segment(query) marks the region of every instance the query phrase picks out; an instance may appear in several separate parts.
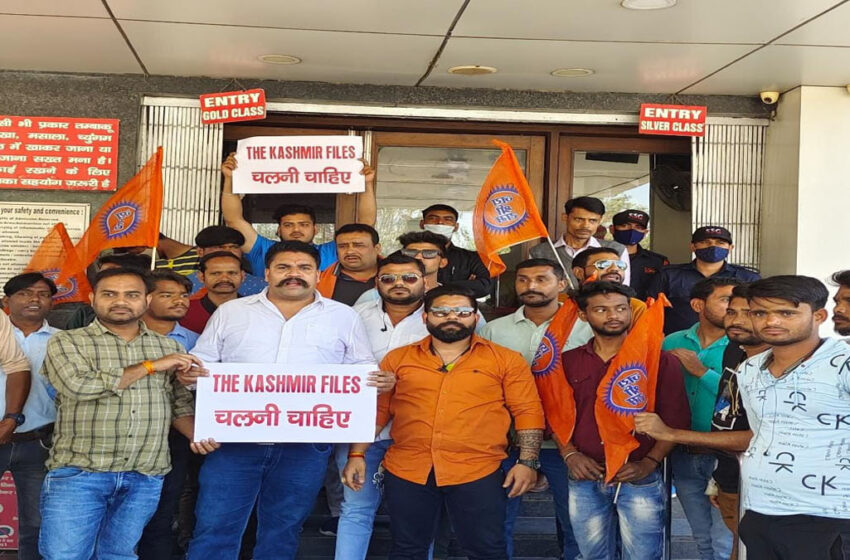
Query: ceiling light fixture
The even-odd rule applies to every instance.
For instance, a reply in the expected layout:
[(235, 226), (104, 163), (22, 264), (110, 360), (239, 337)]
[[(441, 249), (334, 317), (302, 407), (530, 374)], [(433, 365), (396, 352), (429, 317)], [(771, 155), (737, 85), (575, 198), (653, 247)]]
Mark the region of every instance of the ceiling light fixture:
[(567, 77), (571, 78), (576, 77), (585, 77), (593, 74), (596, 72), (594, 70), (585, 68), (562, 68), (551, 71), (551, 76), (562, 77)]
[(671, 7), (675, 6), (678, 0), (622, 0), (621, 5), (623, 8), (635, 10), (651, 10), (671, 8)]
[(303, 61), (299, 58), (294, 56), (282, 54), (265, 54), (258, 57), (261, 62), (269, 64), (286, 65), (291, 65), (298, 64)]
[(461, 65), (449, 68), (448, 72), (453, 74), (469, 76), (476, 76), (496, 73), (498, 71), (495, 67), (476, 65)]

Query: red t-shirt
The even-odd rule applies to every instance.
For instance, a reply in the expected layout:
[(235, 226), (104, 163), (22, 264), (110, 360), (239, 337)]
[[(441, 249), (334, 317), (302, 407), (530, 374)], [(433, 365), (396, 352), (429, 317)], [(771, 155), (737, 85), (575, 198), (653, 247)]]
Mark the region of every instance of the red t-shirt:
[(208, 321), (212, 314), (217, 308), (215, 304), (209, 300), (208, 296), (205, 295), (204, 297), (191, 300), (189, 306), (188, 310), (184, 318), (179, 321), (182, 326), (197, 333), (202, 333)]

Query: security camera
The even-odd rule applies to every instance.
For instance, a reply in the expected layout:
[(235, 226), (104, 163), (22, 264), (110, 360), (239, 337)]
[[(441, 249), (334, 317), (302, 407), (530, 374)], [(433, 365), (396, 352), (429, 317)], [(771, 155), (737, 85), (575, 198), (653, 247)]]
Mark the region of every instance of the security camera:
[(779, 92), (771, 91), (763, 91), (765, 92), (760, 92), (760, 96), (761, 100), (764, 104), (770, 105), (775, 104), (779, 100), (780, 94)]

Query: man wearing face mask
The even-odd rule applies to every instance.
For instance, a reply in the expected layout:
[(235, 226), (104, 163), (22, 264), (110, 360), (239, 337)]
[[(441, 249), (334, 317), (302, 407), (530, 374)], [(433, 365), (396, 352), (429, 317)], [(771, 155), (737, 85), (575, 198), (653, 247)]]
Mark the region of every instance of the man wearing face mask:
[(457, 247), (451, 243), (451, 238), (458, 228), (459, 212), (454, 208), (444, 204), (434, 204), (423, 210), (423, 217), (420, 221), (420, 228), (446, 237), (449, 241), (446, 247), (445, 257), (449, 263), (440, 269), (438, 277), (440, 284), (458, 286), (471, 290), (476, 298), (485, 297), (490, 293), (491, 281), (489, 273), (476, 252)]
[(631, 274), (630, 286), (634, 291), (638, 299), (645, 300), (651, 280), (669, 261), (666, 256), (643, 248), (640, 244), (647, 234), (650, 217), (646, 212), (634, 209), (627, 209), (613, 216), (611, 231), (614, 240), (624, 245), (628, 251)]
[(695, 259), (688, 263), (665, 266), (652, 280), (647, 293), (648, 297), (657, 297), (659, 293), (664, 293), (673, 305), (665, 310), (664, 333), (668, 334), (690, 328), (698, 321), (698, 315), (691, 307), (691, 291), (694, 285), (701, 280), (712, 277), (730, 277), (738, 280), (742, 283), (750, 283), (760, 279), (759, 274), (745, 267), (731, 264), (726, 260), (730, 252), (734, 247), (731, 233), (725, 228), (718, 226), (703, 226), (693, 232), (690, 248), (695, 255)]

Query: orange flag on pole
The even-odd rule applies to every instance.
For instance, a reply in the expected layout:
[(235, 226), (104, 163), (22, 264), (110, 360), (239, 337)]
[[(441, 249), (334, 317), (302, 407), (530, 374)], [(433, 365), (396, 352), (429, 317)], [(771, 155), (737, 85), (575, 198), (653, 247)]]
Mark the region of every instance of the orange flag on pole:
[(566, 379), (562, 361), (562, 350), (578, 317), (578, 306), (572, 298), (565, 301), (553, 317), (534, 355), (531, 368), (544, 410), (544, 414), (549, 428), (562, 444), (568, 443), (572, 436), (576, 419), (576, 408), (573, 391)]
[(493, 143), (501, 148), (502, 153), (492, 167), (477, 197), (473, 218), (474, 241), (479, 255), (493, 278), (500, 275), (506, 268), (498, 253), (504, 248), (549, 235), (541, 219), (532, 194), (518, 161), (511, 147), (503, 142), (493, 139)]
[[(163, 196), (162, 173), (162, 148), (158, 147), (156, 152), (133, 178), (108, 199), (95, 215), (86, 231), (76, 246), (77, 253), (84, 266), (91, 264), (102, 250), (111, 248), (130, 247), (137, 246), (154, 247), (158, 240)], [(65, 278), (64, 273), (59, 280)]]
[(654, 410), (655, 396), (663, 335), (664, 307), (671, 305), (664, 295), (660, 293), (658, 301), (649, 302), (647, 310), (637, 321), (628, 334), (618, 353), (613, 359), (598, 387), (594, 411), (600, 436), (604, 444), (606, 471), (606, 481), (610, 482), (627, 461), (629, 456), (639, 445), (634, 436), (634, 415), (641, 412)]
[[(81, 264), (64, 224), (60, 222), (55, 225), (47, 235), (36, 250), (23, 272), (39, 272), (56, 283), (58, 292), (53, 299), (55, 303), (65, 303), (76, 302), (89, 303), (89, 296), (91, 289), (85, 271), (85, 267)], [(64, 274), (65, 279), (62, 283), (57, 282), (61, 270)]]

